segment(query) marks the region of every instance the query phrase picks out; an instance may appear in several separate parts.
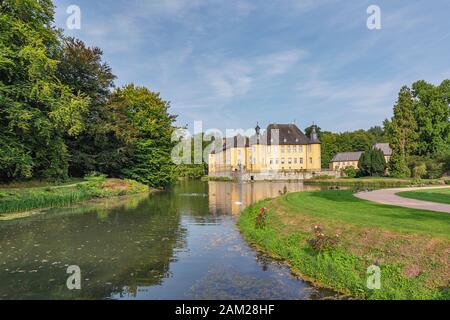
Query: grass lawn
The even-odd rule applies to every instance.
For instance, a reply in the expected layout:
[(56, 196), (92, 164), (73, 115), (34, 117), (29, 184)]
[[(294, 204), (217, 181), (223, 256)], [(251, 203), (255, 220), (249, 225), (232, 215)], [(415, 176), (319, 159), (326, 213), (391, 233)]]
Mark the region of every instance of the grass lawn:
[[(351, 191), (317, 191), (294, 193), (272, 200), (266, 200), (246, 209), (239, 219), (238, 224), (244, 236), (248, 241), (267, 253), (286, 260), (295, 272), (301, 274), (303, 278), (357, 298), (370, 299), (450, 299), (449, 287), (450, 271), (450, 215), (426, 211), (383, 205), (355, 198)], [(339, 235), (339, 241), (336, 246), (319, 252), (314, 250), (308, 241), (315, 237), (313, 230), (316, 225), (320, 226), (326, 235), (332, 236)], [(379, 265), (381, 269), (381, 282), (382, 286), (380, 290), (369, 290), (366, 285), (367, 277), (367, 268), (372, 265)], [(256, 228), (255, 221), (259, 208), (264, 207), (268, 208), (268, 220), (264, 228)]]
[(410, 191), (398, 193), (398, 195), (403, 197), (421, 200), (435, 202), (439, 203), (450, 204), (450, 188), (446, 188), (442, 189), (432, 189), (428, 190)]
[(78, 180), (57, 186), (53, 185), (34, 187), (24, 187), (24, 185), (18, 185), (0, 188), (0, 219), (2, 215), (23, 212), (38, 209), (57, 207), (71, 205), (80, 202), (98, 198), (102, 198), (140, 193), (149, 191), (148, 187), (132, 180), (108, 179), (98, 179), (91, 181)]

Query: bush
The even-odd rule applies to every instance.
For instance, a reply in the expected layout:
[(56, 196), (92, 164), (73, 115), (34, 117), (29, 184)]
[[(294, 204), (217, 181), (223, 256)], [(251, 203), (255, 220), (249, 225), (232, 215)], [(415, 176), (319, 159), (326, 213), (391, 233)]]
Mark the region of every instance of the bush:
[(425, 164), (423, 163), (419, 165), (414, 167), (412, 171), (413, 178), (418, 179), (425, 178), (427, 173), (427, 168)]
[(357, 174), (357, 172), (355, 168), (351, 166), (344, 168), (343, 171), (346, 176), (346, 177), (351, 178), (355, 178)]
[(339, 235), (336, 234), (335, 236), (329, 236), (325, 234), (320, 226), (315, 226), (314, 229), (314, 238), (313, 238), (307, 241), (315, 251), (320, 252), (333, 249), (334, 248), (339, 244), (340, 240)]

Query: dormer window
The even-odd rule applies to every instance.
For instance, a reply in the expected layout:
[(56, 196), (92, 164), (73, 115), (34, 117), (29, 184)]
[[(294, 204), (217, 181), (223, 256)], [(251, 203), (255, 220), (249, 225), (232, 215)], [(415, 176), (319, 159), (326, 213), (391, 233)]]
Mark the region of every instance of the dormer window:
[(285, 144), (287, 141), (287, 139), (285, 137), (284, 140)]

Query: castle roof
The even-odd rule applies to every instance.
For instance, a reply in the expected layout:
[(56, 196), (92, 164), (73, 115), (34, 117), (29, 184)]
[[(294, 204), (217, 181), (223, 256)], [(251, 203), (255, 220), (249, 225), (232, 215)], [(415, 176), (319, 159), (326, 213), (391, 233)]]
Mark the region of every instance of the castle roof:
[(250, 145), (253, 145), (259, 143), (263, 145), (301, 145), (316, 144), (320, 144), (320, 142), (317, 138), (313, 141), (308, 137), (294, 124), (270, 124), (265, 131), (259, 138), (255, 135), (250, 138)]

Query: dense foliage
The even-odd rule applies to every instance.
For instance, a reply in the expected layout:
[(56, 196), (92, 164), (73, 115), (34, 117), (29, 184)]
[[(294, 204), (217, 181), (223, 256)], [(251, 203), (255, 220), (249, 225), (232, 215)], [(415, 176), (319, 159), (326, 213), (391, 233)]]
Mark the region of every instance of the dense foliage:
[(173, 181), (175, 173), (170, 157), (172, 147), (171, 138), (175, 116), (168, 114), (169, 103), (162, 100), (159, 95), (145, 88), (128, 85), (113, 91), (115, 77), (111, 69), (102, 59), (102, 51), (95, 47), (88, 47), (80, 40), (65, 37), (61, 32), (53, 27), (54, 6), (51, 0), (36, 1), (32, 0), (4, 0), (0, 5), (0, 182), (33, 178), (42, 179), (65, 180), (70, 176), (82, 177), (92, 172), (101, 172), (113, 177), (132, 178), (155, 187), (164, 186)]
[(362, 176), (383, 176), (385, 173), (387, 167), (383, 151), (377, 148), (371, 148), (363, 153), (360, 158), (358, 163), (359, 175)]
[(386, 119), (385, 124), (386, 131), (393, 153), (389, 166), (390, 175), (401, 177), (409, 176), (435, 178), (440, 177), (444, 173), (449, 170), (450, 154), (450, 80), (444, 80), (440, 85), (436, 86), (423, 81), (417, 81), (412, 86), (412, 90), (405, 86), (400, 91), (398, 100), (394, 107), (394, 115), (390, 121)]
[(57, 67), (61, 44), (61, 34), (52, 26), (54, 6), (50, 0), (37, 1), (29, 0), (4, 0), (0, 6), (0, 149), (0, 180), (6, 181), (34, 177), (63, 179), (67, 177), (69, 153), (63, 137), (76, 137), (84, 129), (83, 116), (89, 103), (89, 98), (81, 93), (75, 92), (69, 86), (62, 83), (57, 79)]
[[(319, 137), (322, 143), (322, 168), (328, 168), (331, 159), (339, 152), (366, 151), (361, 162), (358, 174), (363, 176), (372, 175), (382, 175), (384, 165), (380, 154), (373, 164), (373, 144), (388, 142), (392, 149), (393, 153), (388, 166), (388, 171), (391, 176), (398, 177), (407, 177), (435, 179), (450, 171), (450, 80), (446, 80), (436, 86), (422, 80), (414, 83), (411, 88), (404, 86), (400, 91), (398, 99), (394, 106), (392, 119), (384, 121), (384, 127), (376, 126), (366, 130), (358, 130), (353, 132), (335, 133), (318, 130)], [(305, 130), (306, 134), (310, 134), (311, 126)], [(372, 153), (369, 157), (368, 153)]]

